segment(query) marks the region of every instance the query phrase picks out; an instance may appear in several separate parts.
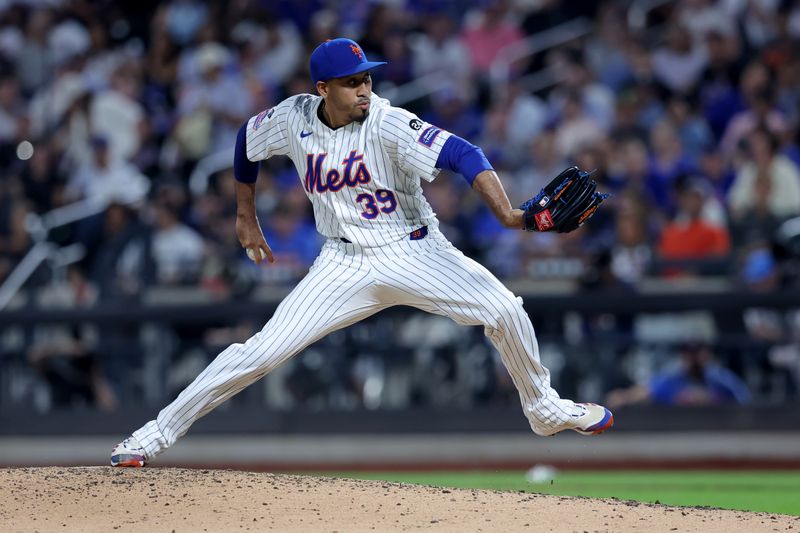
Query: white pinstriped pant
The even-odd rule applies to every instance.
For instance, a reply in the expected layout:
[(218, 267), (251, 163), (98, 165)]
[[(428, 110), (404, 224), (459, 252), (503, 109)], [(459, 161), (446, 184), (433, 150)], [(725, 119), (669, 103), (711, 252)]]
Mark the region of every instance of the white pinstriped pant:
[(242, 344), (233, 344), (218, 355), (200, 375), (151, 421), (133, 433), (151, 459), (171, 446), (195, 421), (311, 344), (329, 333), (352, 324), (393, 305), (407, 305), (435, 314), (447, 316), (462, 325), (483, 325), (486, 334), (498, 351), (519, 392), (524, 413), (535, 433), (545, 435), (554, 433), (574, 412), (574, 403), (560, 397), (550, 385), (549, 372), (541, 363), (533, 327), (519, 299), (485, 268), (456, 249), (438, 230), (432, 228), (427, 238), (415, 241), (406, 240), (387, 246), (364, 248), (329, 238), (307, 275), (278, 306), (274, 315), (259, 332)]

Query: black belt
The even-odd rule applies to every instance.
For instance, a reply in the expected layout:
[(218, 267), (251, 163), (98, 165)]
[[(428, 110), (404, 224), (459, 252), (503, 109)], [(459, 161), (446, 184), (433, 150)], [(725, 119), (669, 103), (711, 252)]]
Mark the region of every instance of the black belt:
[[(409, 240), (420, 240), (425, 238), (428, 234), (428, 229), (427, 225), (413, 231), (409, 235)], [(350, 240), (340, 237), (339, 239), (340, 241), (348, 244), (353, 244)]]

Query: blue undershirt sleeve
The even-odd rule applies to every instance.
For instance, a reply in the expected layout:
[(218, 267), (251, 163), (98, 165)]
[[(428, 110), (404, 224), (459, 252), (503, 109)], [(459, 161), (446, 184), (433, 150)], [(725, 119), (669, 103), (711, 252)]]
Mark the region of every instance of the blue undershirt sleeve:
[(256, 182), (260, 166), (260, 162), (252, 162), (247, 158), (246, 141), (246, 135), (248, 123), (246, 121), (238, 132), (234, 152), (234, 176), (237, 181), (244, 183), (252, 183)]
[(471, 186), (478, 174), (485, 170), (493, 170), (493, 168), (480, 148), (455, 135), (451, 135), (444, 144), (437, 159), (436, 166), (437, 168), (450, 170), (462, 174), (466, 180)]

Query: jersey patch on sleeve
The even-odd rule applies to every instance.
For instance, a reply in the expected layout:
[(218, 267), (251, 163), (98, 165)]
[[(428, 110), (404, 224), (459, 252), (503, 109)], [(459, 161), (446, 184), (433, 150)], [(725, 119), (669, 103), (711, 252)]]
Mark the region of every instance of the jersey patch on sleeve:
[(420, 130), (423, 124), (423, 122), (419, 119), (415, 118), (410, 121), (409, 124), (410, 127), (415, 130)]
[(442, 130), (439, 128), (434, 126), (430, 126), (423, 131), (418, 140), (419, 143), (426, 146), (430, 148), (438, 135)]
[(258, 114), (255, 119), (253, 123), (253, 129), (254, 131), (258, 130), (260, 126), (261, 126), (265, 119), (271, 118), (274, 112), (274, 107), (269, 109), (265, 110)]

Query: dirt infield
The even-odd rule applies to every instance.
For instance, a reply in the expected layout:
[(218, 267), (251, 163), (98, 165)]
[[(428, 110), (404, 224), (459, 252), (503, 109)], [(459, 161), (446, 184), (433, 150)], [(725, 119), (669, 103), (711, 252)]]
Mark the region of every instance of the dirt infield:
[(709, 532), (752, 531), (800, 531), (800, 517), (705, 509), (676, 508), (610, 500), (600, 500), (493, 491), (436, 488), (388, 482), (282, 475), (222, 470), (197, 470), (160, 468), (114, 469), (107, 467), (0, 468), (0, 531), (72, 531), (89, 532), (126, 531), (207, 532), (234, 531), (326, 532), (395, 531), (503, 531), (698, 531)]

